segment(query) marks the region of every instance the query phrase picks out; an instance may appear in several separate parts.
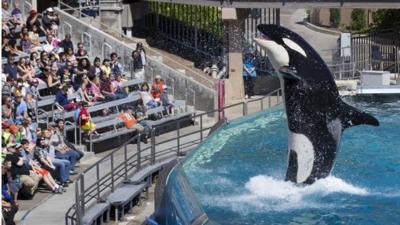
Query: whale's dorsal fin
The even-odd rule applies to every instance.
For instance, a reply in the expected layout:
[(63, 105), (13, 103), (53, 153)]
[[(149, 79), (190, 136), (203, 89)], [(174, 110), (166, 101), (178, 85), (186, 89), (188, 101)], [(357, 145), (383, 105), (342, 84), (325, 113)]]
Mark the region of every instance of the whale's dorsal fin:
[(379, 126), (379, 122), (376, 118), (369, 114), (361, 111), (354, 107), (347, 104), (343, 102), (341, 120), (343, 124), (343, 129), (345, 129), (350, 127), (364, 124), (367, 125)]

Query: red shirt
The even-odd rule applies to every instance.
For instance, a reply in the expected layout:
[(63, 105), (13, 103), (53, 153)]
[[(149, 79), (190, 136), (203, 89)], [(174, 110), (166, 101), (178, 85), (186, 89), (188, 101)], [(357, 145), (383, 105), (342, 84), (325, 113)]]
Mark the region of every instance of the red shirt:
[(82, 107), (80, 109), (79, 118), (78, 116), (78, 121), (79, 125), (83, 125), (87, 123), (88, 121), (89, 123), (89, 119), (83, 119), (83, 115), (84, 116), (88, 118), (90, 116), (86, 108)]
[(160, 98), (162, 91), (163, 93), (164, 87), (163, 89), (164, 83), (165, 82), (160, 81), (162, 82), (157, 83), (159, 84), (155, 83), (152, 86), (152, 88), (151, 93), (154, 99), (155, 98)]

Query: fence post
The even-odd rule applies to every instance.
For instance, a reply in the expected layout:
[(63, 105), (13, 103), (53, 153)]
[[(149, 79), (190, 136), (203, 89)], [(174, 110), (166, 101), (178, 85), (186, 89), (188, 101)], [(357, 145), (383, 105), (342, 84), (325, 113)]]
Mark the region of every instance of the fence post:
[(155, 128), (153, 128), (151, 132), (151, 164), (152, 166), (155, 162)]
[[(80, 199), (79, 188), (79, 184), (78, 179), (75, 183), (75, 205), (76, 219), (77, 225), (80, 225), (81, 223), (81, 216), (82, 218), (80, 209), (81, 208), (79, 204), (80, 204)], [(73, 225), (73, 222), (72, 223)]]
[(111, 190), (113, 193), (114, 189), (114, 155), (115, 154), (111, 153)]
[(82, 218), (85, 214), (85, 199), (84, 182), (84, 173), (81, 173), (80, 177), (79, 181), (80, 179), (80, 193), (81, 209), (81, 216)]
[(140, 132), (137, 136), (137, 158), (136, 171), (140, 170), (141, 166), (141, 149), (140, 136)]
[(261, 98), (260, 103), (261, 110), (265, 109), (264, 108), (264, 102), (263, 104), (264, 98)]
[(203, 117), (202, 119), (203, 115), (201, 115), (200, 118), (200, 137), (201, 143), (203, 140)]
[(96, 178), (97, 198), (99, 202), (100, 200), (100, 184), (99, 182), (100, 178), (99, 163), (96, 163), (96, 176), (97, 180)]
[(247, 114), (247, 102), (243, 102), (243, 116), (246, 116)]
[(178, 120), (177, 123), (177, 155), (179, 158), (180, 154), (180, 120)]
[(125, 180), (128, 180), (128, 176), (127, 161), (127, 144), (125, 144), (124, 147), (124, 159), (125, 175)]

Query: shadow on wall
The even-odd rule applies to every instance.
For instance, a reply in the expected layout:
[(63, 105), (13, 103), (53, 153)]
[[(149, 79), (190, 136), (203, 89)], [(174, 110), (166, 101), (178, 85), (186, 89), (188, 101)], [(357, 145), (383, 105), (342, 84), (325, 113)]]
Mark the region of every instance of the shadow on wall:
[(281, 87), (280, 86), (279, 78), (271, 76), (271, 75), (264, 73), (259, 73), (254, 83), (255, 84), (254, 89), (255, 96), (256, 95), (265, 95)]

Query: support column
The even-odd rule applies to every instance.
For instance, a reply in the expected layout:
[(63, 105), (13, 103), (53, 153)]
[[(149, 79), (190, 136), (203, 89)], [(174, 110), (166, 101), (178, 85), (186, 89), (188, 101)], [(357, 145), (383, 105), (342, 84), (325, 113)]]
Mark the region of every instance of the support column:
[(123, 0), (101, 0), (99, 1), (100, 7), (100, 18), (102, 23), (108, 26), (103, 29), (112, 28), (113, 30), (117, 30), (121, 32), (122, 32), (122, 15), (123, 5), (122, 7)]
[(244, 98), (244, 85), (242, 73), (243, 67), (242, 50), (242, 46), (244, 35), (244, 22), (247, 17), (249, 13), (249, 9), (222, 8), (222, 18), (224, 22), (225, 31), (225, 43), (226, 55), (228, 62), (228, 70), (229, 78), (225, 82), (225, 101), (227, 105), (235, 102)]

